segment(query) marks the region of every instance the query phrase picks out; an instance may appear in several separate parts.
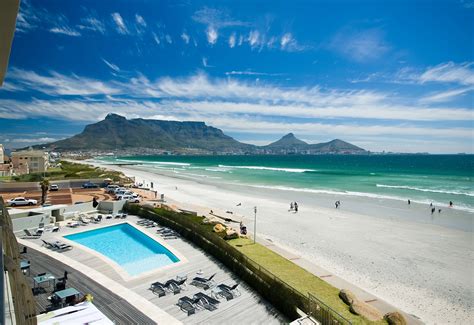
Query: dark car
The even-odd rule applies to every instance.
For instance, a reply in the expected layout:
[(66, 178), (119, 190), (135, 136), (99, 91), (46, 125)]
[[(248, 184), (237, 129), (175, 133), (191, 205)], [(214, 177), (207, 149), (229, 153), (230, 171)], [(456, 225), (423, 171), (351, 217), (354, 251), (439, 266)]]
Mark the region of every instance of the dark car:
[(99, 188), (99, 185), (89, 182), (88, 183), (84, 183), (82, 186), (82, 188)]

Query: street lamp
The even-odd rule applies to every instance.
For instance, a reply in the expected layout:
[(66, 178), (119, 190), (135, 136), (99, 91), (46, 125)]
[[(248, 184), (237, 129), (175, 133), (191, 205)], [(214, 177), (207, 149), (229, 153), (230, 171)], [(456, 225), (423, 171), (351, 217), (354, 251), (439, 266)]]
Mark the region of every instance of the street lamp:
[(254, 245), (256, 242), (256, 228), (257, 212), (257, 208), (258, 207), (254, 206)]

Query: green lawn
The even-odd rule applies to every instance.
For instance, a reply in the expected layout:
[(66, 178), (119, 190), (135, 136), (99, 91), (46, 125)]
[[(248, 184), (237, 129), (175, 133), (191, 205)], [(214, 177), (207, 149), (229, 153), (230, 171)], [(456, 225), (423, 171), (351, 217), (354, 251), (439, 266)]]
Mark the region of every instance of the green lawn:
[(254, 244), (253, 240), (240, 238), (239, 239), (229, 240), (228, 243), (236, 248), (250, 258), (258, 263), (266, 269), (295, 289), (305, 295), (309, 292), (313, 294), (333, 309), (349, 320), (354, 324), (386, 324), (384, 320), (377, 322), (372, 322), (350, 313), (349, 308), (338, 296), (339, 290), (287, 259), (265, 247), (259, 244)]

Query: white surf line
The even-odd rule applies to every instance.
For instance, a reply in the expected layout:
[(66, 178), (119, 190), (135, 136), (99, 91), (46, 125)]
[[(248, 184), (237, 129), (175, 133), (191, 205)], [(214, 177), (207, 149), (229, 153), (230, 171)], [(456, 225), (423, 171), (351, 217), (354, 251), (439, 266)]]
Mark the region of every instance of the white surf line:
[(18, 243), (45, 254), (63, 263), (76, 270), (85, 276), (100, 284), (115, 294), (121, 297), (130, 304), (158, 324), (183, 324), (181, 322), (152, 303), (140, 295), (116, 282), (97, 271), (71, 258), (57, 252), (52, 251), (36, 244), (23, 239), (17, 238)]

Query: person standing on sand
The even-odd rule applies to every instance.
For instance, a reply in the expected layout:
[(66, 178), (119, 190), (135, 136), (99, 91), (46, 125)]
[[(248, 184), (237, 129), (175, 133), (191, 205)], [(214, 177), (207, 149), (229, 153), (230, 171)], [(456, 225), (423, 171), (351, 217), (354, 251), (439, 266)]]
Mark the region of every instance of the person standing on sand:
[(298, 211), (298, 206), (297, 202), (294, 203), (294, 208), (296, 214)]
[(411, 203), (410, 199), (408, 199), (408, 205), (412, 204)]
[(290, 204), (290, 210), (291, 212), (294, 208), (294, 205), (292, 201)]
[(432, 216), (435, 211), (437, 209), (434, 207), (432, 207), (431, 212)]
[(453, 207), (453, 203), (451, 200), (449, 203), (449, 207)]

